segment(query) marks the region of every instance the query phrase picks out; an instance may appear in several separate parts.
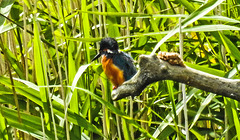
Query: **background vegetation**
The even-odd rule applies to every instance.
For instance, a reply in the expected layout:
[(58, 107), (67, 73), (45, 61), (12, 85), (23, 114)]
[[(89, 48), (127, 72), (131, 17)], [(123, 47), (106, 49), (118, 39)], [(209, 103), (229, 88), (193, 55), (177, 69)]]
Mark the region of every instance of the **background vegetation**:
[[(140, 96), (134, 99), (128, 98), (113, 102), (110, 97), (112, 87), (103, 72), (99, 62), (89, 62), (97, 52), (101, 38), (108, 36), (116, 38), (122, 51), (128, 52), (136, 61), (140, 55), (154, 53), (158, 51), (178, 52), (183, 49), (183, 58), (187, 66), (222, 77), (233, 78), (239, 78), (240, 58), (239, 46), (240, 46), (239, 24), (240, 4), (239, 0), (211, 0), (207, 1), (201, 0), (113, 0), (9, 0), (1, 0), (0, 9), (0, 132), (0, 139), (121, 139), (199, 139), (240, 139), (239, 105), (237, 101), (193, 88), (171, 81), (162, 81), (149, 85)], [(186, 98), (186, 108), (182, 99), (182, 90)], [(179, 22), (182, 26), (182, 33), (179, 34)], [(183, 41), (183, 47), (179, 46), (179, 41)], [(188, 114), (184, 120), (183, 111)]]

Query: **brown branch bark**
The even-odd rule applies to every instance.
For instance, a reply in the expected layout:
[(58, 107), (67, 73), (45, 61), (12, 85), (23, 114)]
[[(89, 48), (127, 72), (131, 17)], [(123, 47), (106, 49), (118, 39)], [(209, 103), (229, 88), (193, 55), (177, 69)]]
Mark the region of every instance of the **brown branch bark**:
[(191, 86), (220, 95), (234, 99), (240, 101), (240, 79), (229, 79), (216, 76), (184, 66), (176, 66), (172, 65), (167, 62), (160, 59), (155, 55), (148, 56), (146, 55), (141, 55), (139, 59), (139, 64), (140, 68), (134, 77), (129, 80), (125, 82), (119, 87), (112, 92), (112, 100), (118, 100), (128, 96), (137, 96), (141, 94), (145, 87), (154, 82), (162, 80), (171, 80), (179, 82), (184, 83)]

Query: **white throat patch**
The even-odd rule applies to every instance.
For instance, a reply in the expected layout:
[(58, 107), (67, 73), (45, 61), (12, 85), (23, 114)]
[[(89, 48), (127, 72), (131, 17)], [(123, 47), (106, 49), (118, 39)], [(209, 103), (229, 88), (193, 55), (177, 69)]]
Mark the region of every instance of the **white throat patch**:
[[(117, 53), (110, 50), (110, 49), (106, 49), (106, 52), (111, 54), (115, 53)], [(117, 52), (119, 52), (118, 50)]]

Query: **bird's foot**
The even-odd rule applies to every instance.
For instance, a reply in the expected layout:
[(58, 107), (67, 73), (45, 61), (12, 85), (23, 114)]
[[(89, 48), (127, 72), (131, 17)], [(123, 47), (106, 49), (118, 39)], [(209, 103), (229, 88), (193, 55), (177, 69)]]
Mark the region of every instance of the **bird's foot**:
[(161, 52), (161, 50), (158, 54), (158, 58), (164, 60), (164, 61), (168, 61), (171, 65), (176, 65), (184, 67), (186, 66), (184, 64), (183, 61), (178, 53), (170, 52)]

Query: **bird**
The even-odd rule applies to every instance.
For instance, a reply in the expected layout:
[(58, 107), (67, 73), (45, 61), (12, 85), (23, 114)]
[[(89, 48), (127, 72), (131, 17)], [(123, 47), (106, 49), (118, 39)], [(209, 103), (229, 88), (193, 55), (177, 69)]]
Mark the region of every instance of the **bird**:
[(114, 85), (113, 88), (114, 89), (118, 88), (124, 82), (130, 79), (135, 75), (137, 71), (136, 68), (133, 63), (134, 62), (133, 58), (126, 53), (119, 50), (119, 47), (117, 42), (114, 38), (108, 37), (101, 39), (99, 53), (96, 55), (95, 56), (92, 60), (93, 61), (97, 59), (102, 56), (101, 62), (103, 70), (105, 73), (107, 77), (111, 82)]

